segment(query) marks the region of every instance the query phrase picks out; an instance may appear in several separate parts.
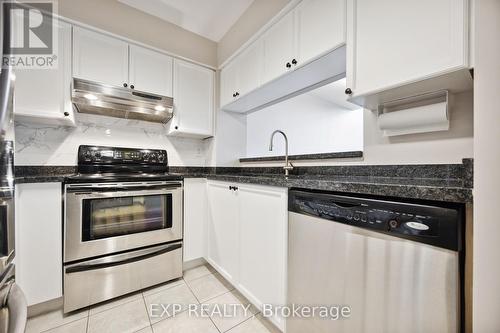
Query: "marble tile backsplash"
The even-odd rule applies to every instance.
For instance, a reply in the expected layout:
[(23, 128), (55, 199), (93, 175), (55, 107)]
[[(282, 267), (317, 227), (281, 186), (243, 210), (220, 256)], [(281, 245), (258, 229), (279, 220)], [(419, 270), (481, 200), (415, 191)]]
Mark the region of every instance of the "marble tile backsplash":
[(161, 124), (76, 113), (77, 127), (55, 126), (22, 122), (15, 122), (15, 165), (76, 165), (78, 146), (82, 144), (141, 148), (162, 149), (168, 150), (169, 165), (182, 166), (209, 166), (212, 154), (212, 139), (203, 140), (186, 138), (171, 137), (166, 135), (166, 126)]

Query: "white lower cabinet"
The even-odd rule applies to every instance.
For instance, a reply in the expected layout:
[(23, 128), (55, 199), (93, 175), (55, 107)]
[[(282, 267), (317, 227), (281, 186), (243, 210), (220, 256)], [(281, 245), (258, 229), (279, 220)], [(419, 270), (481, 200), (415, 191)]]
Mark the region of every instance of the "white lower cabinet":
[[(237, 287), (253, 304), (262, 309), (263, 304), (281, 305), (285, 304), (286, 296), (285, 288), (286, 274), (287, 243), (287, 189), (280, 188), (238, 184), (239, 218), (239, 263), (240, 267)], [(278, 327), (283, 328), (284, 324), (281, 317), (274, 317), (273, 320)]]
[(206, 237), (207, 227), (206, 223), (207, 219), (208, 211), (207, 182), (206, 178), (186, 178), (184, 181), (184, 223), (183, 228), (184, 232), (183, 243), (183, 261), (186, 262), (206, 257), (207, 249), (207, 241)]
[[(213, 181), (208, 181), (209, 212), (208, 231), (208, 252), (207, 261), (212, 265), (226, 278), (246, 297), (256, 306), (261, 309), (263, 304), (281, 305), (285, 304), (287, 241), (287, 189), (267, 186), (232, 183)], [(272, 316), (271, 320), (279, 327), (283, 329), (284, 323), (281, 318)]]
[(62, 183), (38, 183), (36, 184), (20, 184), (16, 186), (16, 280), (26, 295), (28, 305), (32, 305), (62, 297)]
[(238, 256), (239, 240), (239, 212), (237, 192), (229, 189), (230, 184), (219, 182), (214, 182), (208, 181), (209, 214), (207, 235), (208, 237), (208, 246), (207, 261), (213, 266), (227, 279), (236, 286), (238, 280), (239, 260)]

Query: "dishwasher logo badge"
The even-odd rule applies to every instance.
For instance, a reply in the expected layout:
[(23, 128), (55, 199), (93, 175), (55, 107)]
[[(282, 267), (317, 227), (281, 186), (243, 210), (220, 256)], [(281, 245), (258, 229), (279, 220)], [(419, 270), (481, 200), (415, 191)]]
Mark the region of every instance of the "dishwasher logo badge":
[(57, 68), (57, 28), (58, 24), (55, 14), (56, 4), (51, 1), (41, 1), (32, 0), (28, 1), (11, 1), (3, 2), (3, 11), (6, 23), (11, 22), (3, 27), (6, 31), (10, 30), (10, 41), (3, 51), (2, 62), (2, 68), (11, 67), (18, 69), (53, 69)]

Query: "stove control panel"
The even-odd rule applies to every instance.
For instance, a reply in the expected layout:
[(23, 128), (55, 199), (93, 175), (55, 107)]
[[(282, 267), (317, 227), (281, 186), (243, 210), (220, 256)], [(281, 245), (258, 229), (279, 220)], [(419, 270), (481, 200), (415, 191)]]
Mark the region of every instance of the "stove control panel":
[(167, 153), (166, 150), (145, 149), (125, 148), (98, 146), (91, 146), (83, 145), (79, 147), (78, 158), (78, 165), (86, 164), (97, 165), (97, 164), (118, 165), (139, 165), (143, 164), (152, 165), (168, 165)]

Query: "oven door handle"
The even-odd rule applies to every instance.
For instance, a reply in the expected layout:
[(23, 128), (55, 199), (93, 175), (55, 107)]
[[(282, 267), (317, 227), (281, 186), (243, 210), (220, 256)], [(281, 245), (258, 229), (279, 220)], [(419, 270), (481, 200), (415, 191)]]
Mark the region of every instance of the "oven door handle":
[(164, 191), (180, 189), (182, 188), (182, 184), (178, 183), (173, 184), (161, 185), (149, 186), (145, 185), (141, 186), (87, 186), (89, 187), (84, 186), (80, 187), (78, 186), (72, 187), (68, 187), (66, 191), (69, 193), (77, 193), (75, 194), (84, 193), (102, 193), (115, 192), (119, 193), (123, 192), (132, 191), (136, 192), (143, 191)]
[(141, 253), (138, 255), (127, 257), (123, 259), (109, 260), (109, 258), (105, 258), (93, 260), (88, 263), (79, 264), (66, 268), (65, 271), (67, 273), (74, 273), (106, 268), (130, 263), (150, 258), (173, 251), (182, 247), (182, 243), (176, 243), (160, 247), (161, 248), (156, 247), (148, 251), (138, 251)]

